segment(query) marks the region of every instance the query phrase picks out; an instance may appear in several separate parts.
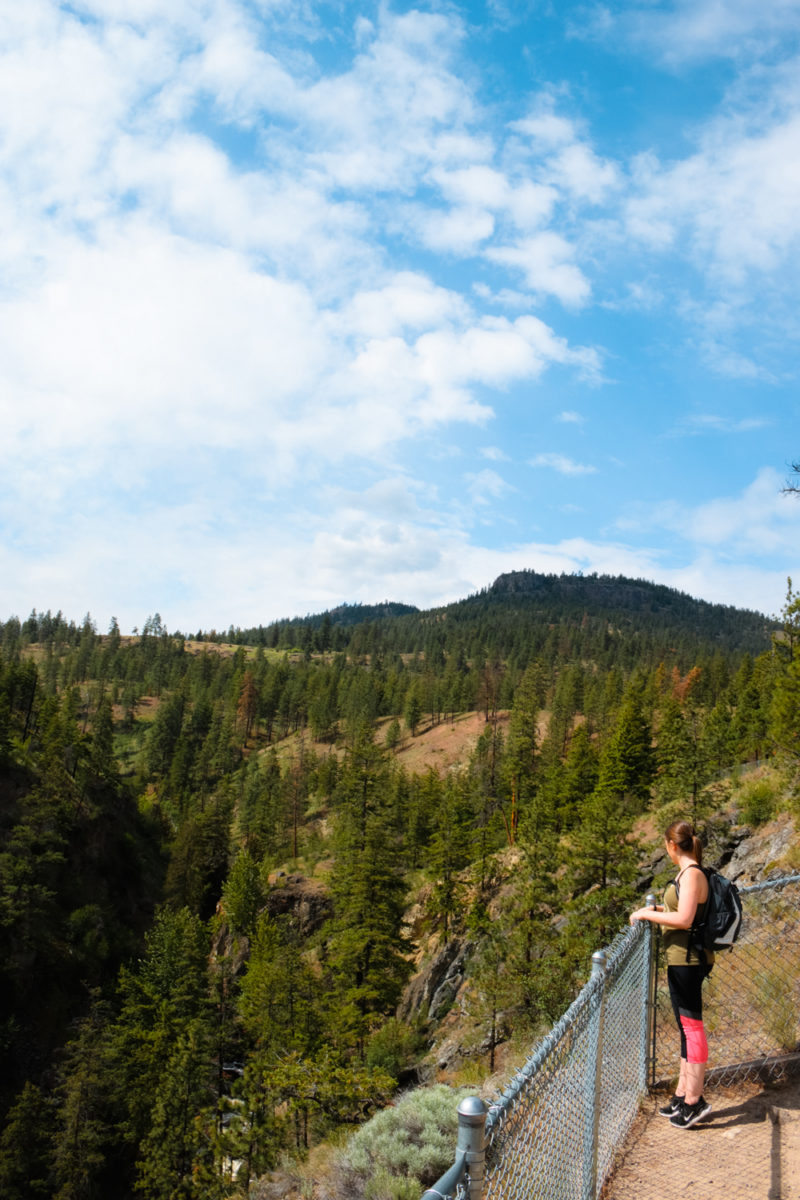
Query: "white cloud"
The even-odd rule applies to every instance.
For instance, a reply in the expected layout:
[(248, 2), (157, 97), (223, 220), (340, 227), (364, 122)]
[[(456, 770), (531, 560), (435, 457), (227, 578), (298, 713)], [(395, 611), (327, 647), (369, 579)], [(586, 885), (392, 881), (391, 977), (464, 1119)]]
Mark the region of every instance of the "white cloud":
[(793, 503), (791, 498), (781, 494), (782, 479), (773, 468), (762, 468), (751, 483), (738, 495), (721, 497), (693, 506), (672, 500), (656, 506), (642, 507), (635, 513), (630, 509), (626, 520), (618, 522), (618, 528), (634, 531), (667, 530), (677, 534), (704, 555), (713, 551), (732, 562), (749, 556), (757, 560), (778, 556), (790, 563), (795, 559), (800, 531), (800, 505)]
[(748, 356), (740, 353), (730, 347), (714, 341), (706, 341), (703, 347), (706, 360), (713, 371), (717, 374), (731, 379), (774, 382), (774, 377), (772, 373)]
[(792, 548), (785, 561), (794, 561), (800, 506), (774, 493), (775, 476), (765, 475), (726, 512), (724, 502), (671, 514), (670, 526), (680, 518), (690, 529), (700, 516), (702, 534), (677, 566), (672, 555), (657, 547), (581, 537), (525, 542), (493, 548), (475, 542), (454, 512), (422, 482), (405, 477), (384, 478), (361, 492), (327, 490), (325, 506), (296, 504), (282, 520), (265, 524), (256, 512), (236, 499), (222, 511), (211, 497), (180, 505), (165, 503), (154, 494), (151, 504), (128, 516), (116, 513), (112, 522), (100, 503), (90, 504), (66, 540), (55, 528), (48, 556), (33, 563), (19, 542), (0, 542), (0, 609), (21, 615), (54, 601), (77, 619), (90, 609), (103, 629), (113, 613), (127, 630), (158, 609), (170, 628), (225, 627), (231, 622), (246, 625), (323, 609), (346, 600), (369, 602), (391, 597), (428, 607), (460, 599), (486, 585), (504, 571), (528, 569), (554, 573), (584, 571), (651, 579), (712, 600), (773, 612), (783, 600), (787, 570), (748, 563), (738, 533), (755, 501), (765, 527), (785, 522)]
[(418, 236), (422, 244), (435, 251), (446, 252), (467, 256), (476, 253), (482, 244), (491, 238), (496, 226), (492, 214), (484, 210), (460, 207), (446, 211), (407, 210), (411, 225), (416, 225)]
[(512, 127), (517, 132), (547, 150), (559, 149), (574, 143), (576, 136), (574, 124), (570, 119), (556, 114), (548, 104), (544, 104), (539, 111), (515, 122)]
[(579, 463), (562, 454), (551, 452), (538, 454), (529, 460), (529, 465), (536, 467), (544, 467), (551, 468), (561, 474), (573, 476), (596, 473), (597, 468), (593, 466)]
[(756, 51), (763, 53), (772, 46), (800, 31), (800, 4), (795, 0), (773, 0), (766, 5), (750, 0), (675, 0), (671, 5), (655, 10), (649, 6), (635, 5), (620, 14), (620, 24), (634, 43), (641, 45), (673, 65), (689, 61), (720, 57), (740, 58)]
[(794, 113), (755, 132), (745, 132), (736, 120), (712, 124), (698, 153), (674, 166), (663, 168), (652, 159), (640, 159), (635, 176), (636, 190), (626, 209), (629, 233), (657, 248), (671, 245), (681, 228), (686, 228), (691, 238), (687, 249), (703, 267), (718, 272), (727, 283), (742, 284), (750, 271), (775, 271), (788, 253), (796, 254), (800, 232), (800, 211), (795, 201), (800, 185), (800, 159), (796, 153), (800, 138), (800, 113)]
[(554, 98), (545, 92), (538, 100), (538, 110), (512, 124), (512, 131), (529, 143), (534, 156), (536, 175), (546, 189), (594, 204), (600, 203), (621, 184), (622, 180), (618, 167), (613, 162), (601, 159), (583, 137), (581, 129), (574, 120), (554, 113)]
[(686, 418), (686, 425), (697, 432), (722, 433), (749, 433), (767, 426), (770, 422), (763, 417), (744, 418), (736, 420), (716, 414), (694, 414)]
[(565, 239), (555, 232), (548, 231), (533, 236), (521, 239), (515, 244), (494, 247), (486, 251), (486, 256), (492, 261), (518, 270), (523, 273), (527, 285), (532, 291), (554, 296), (567, 306), (581, 306), (588, 301), (590, 294), (590, 284), (580, 269), (572, 261), (576, 251)]
[(469, 474), (465, 476), (469, 493), (474, 504), (481, 506), (487, 506), (513, 489), (496, 471), (485, 469), (475, 474)]
[(445, 200), (461, 209), (508, 214), (520, 229), (535, 228), (551, 216), (558, 197), (555, 189), (549, 185), (539, 184), (527, 179), (515, 184), (503, 173), (485, 164), (471, 164), (457, 169), (434, 169), (431, 177)]
[(400, 272), (387, 280), (381, 287), (359, 291), (342, 307), (340, 319), (342, 331), (348, 336), (360, 336), (365, 338), (386, 337), (441, 326), (462, 325), (470, 319), (470, 309), (459, 294), (436, 285), (426, 276), (412, 272)]
[(610, 191), (619, 185), (620, 179), (617, 167), (611, 163), (601, 161), (587, 146), (576, 143), (563, 148), (547, 162), (545, 169), (546, 175), (571, 195), (594, 204), (600, 203)]
[(312, 155), (311, 161), (321, 167), (334, 186), (382, 191), (405, 186), (427, 163), (435, 161), (438, 148), (437, 136), (446, 130), (449, 135), (465, 128), (474, 108), (468, 90), (450, 67), (463, 31), (458, 20), (414, 11), (395, 17), (383, 12), (378, 38), (357, 57), (351, 70), (343, 75), (323, 78), (307, 89), (303, 101), (305, 117), (324, 140), (324, 147)]

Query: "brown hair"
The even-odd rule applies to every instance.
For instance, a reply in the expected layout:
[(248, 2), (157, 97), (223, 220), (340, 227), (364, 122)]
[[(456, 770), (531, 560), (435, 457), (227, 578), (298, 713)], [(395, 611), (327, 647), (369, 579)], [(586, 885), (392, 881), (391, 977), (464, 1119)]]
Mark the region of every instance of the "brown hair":
[(667, 830), (665, 834), (666, 839), (673, 842), (684, 853), (693, 856), (698, 864), (702, 864), (703, 847), (699, 838), (695, 835), (691, 824), (685, 821), (675, 821)]

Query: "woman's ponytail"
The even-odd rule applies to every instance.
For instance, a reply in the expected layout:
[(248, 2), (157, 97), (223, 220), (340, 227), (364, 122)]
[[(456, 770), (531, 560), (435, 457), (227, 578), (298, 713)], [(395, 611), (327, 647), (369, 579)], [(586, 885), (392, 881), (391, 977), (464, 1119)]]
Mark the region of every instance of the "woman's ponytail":
[(691, 855), (700, 866), (702, 862), (703, 850), (702, 842), (694, 833), (692, 825), (685, 821), (676, 821), (668, 829), (665, 835), (666, 839), (673, 842), (683, 853)]

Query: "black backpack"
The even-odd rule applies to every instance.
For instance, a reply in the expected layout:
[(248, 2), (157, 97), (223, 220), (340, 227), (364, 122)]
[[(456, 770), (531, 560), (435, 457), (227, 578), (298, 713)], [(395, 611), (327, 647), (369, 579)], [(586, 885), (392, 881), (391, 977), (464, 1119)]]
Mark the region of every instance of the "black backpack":
[(738, 889), (734, 883), (711, 868), (699, 867), (705, 875), (709, 885), (708, 898), (702, 920), (695, 919), (689, 931), (689, 943), (704, 959), (706, 951), (719, 951), (732, 948), (740, 933), (743, 914), (742, 905)]

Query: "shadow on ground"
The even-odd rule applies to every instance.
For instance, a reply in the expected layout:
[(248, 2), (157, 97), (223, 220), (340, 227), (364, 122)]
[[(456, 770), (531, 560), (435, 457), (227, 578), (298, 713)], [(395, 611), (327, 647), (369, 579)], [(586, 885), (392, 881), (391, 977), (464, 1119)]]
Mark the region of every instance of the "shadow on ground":
[(663, 1200), (686, 1189), (701, 1200), (800, 1200), (800, 1080), (795, 1079), (779, 1087), (751, 1084), (705, 1092), (713, 1107), (709, 1119), (687, 1130), (675, 1129), (656, 1109), (665, 1102), (663, 1094), (649, 1098), (637, 1119), (612, 1176), (602, 1192), (602, 1200)]

